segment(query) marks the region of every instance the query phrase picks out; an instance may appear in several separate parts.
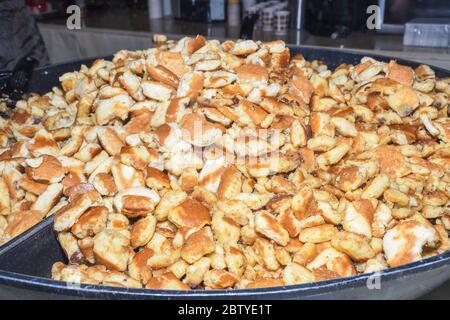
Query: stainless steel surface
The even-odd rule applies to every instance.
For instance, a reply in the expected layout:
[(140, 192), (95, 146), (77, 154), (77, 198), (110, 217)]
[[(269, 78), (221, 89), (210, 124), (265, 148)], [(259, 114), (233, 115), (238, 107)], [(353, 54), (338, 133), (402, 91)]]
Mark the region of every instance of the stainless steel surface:
[(450, 281), (448, 281), (443, 284), (437, 288), (433, 290), (427, 294), (421, 297), (420, 299), (427, 300), (450, 300)]
[(405, 32), (403, 42), (405, 45), (416, 46), (443, 47), (450, 47), (450, 19), (434, 18), (419, 18), (409, 21), (405, 26)]
[(297, 30), (301, 30), (303, 26), (304, 22), (304, 12), (306, 0), (294, 0), (294, 8), (292, 16), (292, 24), (293, 28)]

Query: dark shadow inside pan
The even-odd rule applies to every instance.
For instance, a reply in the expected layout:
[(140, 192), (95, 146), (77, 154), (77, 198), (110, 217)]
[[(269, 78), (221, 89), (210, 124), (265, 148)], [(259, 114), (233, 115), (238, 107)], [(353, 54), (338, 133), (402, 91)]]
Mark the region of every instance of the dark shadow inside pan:
[(0, 270), (41, 277), (51, 277), (51, 265), (57, 261), (66, 261), (64, 253), (60, 246), (52, 229), (53, 219), (48, 218), (18, 237), (12, 240), (0, 248)]

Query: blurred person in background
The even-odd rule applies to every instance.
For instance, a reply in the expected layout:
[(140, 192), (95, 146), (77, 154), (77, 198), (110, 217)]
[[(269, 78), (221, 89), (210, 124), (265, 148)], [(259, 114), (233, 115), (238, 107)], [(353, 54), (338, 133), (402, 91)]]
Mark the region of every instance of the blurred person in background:
[(0, 0), (0, 70), (13, 70), (16, 65), (25, 57), (30, 57), (35, 60), (42, 66), (49, 63), (48, 55), (44, 43), (37, 27), (36, 22), (26, 5), (24, 0)]

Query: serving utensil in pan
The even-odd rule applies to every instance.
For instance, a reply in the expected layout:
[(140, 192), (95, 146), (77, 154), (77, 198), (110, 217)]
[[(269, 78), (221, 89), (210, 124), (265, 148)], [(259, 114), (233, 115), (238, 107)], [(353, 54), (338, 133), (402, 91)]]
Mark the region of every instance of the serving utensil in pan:
[(37, 62), (34, 58), (26, 56), (20, 60), (12, 72), (8, 76), (8, 72), (0, 72), (0, 78), (7, 76), (7, 78), (0, 87), (0, 91), (8, 96), (10, 100), (15, 102), (21, 99), (24, 94), (28, 91), (29, 87), (29, 83), (35, 66), (36, 66)]
[[(352, 277), (297, 285), (257, 289), (194, 291), (175, 291), (144, 289), (133, 289), (99, 286), (72, 284), (49, 279), (53, 262), (66, 260), (52, 229), (53, 221), (50, 217), (15, 239), (0, 247), (0, 298), (36, 298), (41, 299), (60, 298), (163, 299), (314, 299), (380, 299), (417, 298), (435, 288), (450, 278), (450, 252), (413, 263), (390, 269), (374, 274), (364, 274)], [(92, 60), (87, 60), (36, 69), (31, 79), (30, 91), (45, 93), (59, 83), (58, 78), (64, 73), (79, 69), (81, 63), (89, 64)], [(358, 64), (363, 55), (335, 50), (291, 47), (291, 54), (302, 53), (307, 60), (325, 60), (331, 70), (342, 63)], [(433, 67), (439, 77), (450, 77), (450, 71)], [(418, 63), (399, 60), (399, 63), (416, 67)], [(376, 60), (387, 61), (393, 58), (380, 56), (373, 56)]]

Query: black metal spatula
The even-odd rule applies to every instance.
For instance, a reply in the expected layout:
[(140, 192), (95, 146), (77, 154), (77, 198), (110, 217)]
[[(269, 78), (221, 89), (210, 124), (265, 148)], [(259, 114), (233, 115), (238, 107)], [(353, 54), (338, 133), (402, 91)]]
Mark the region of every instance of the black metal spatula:
[(28, 91), (30, 80), (34, 69), (37, 64), (36, 60), (30, 57), (25, 57), (21, 59), (12, 72), (9, 78), (5, 81), (4, 86), (0, 88), (0, 92), (7, 96), (11, 101), (16, 102), (22, 98), (24, 94)]

